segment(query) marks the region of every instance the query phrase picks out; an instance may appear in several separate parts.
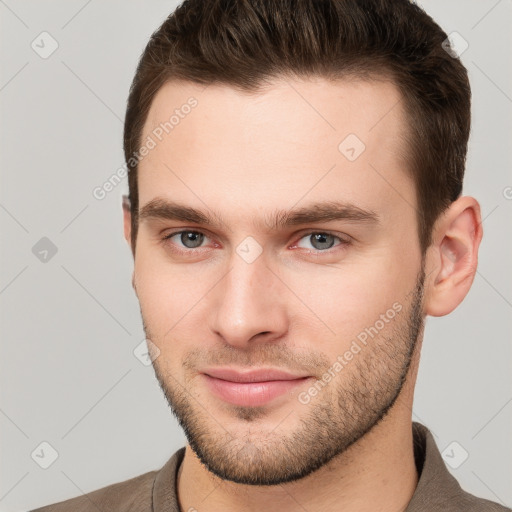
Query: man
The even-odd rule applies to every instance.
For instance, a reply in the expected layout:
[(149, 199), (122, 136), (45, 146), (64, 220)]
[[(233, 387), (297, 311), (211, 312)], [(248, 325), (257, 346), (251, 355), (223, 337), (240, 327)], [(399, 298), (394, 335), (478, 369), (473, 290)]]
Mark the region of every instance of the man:
[(190, 0), (181, 4), (152, 37), (142, 56), (129, 94), (124, 141), (130, 192), (124, 204), (124, 234), (134, 256), (133, 287), (140, 303), (143, 323), (157, 379), (189, 442), (160, 469), (39, 511), (297, 511), (503, 511), (507, 508), (464, 492), (446, 468), (428, 427), (412, 421), (412, 405), (426, 315), (443, 316), (454, 310), (467, 295), (474, 278), (482, 232), (479, 203), (461, 193), (470, 123), (470, 89), (465, 68), (446, 46), (446, 34), (417, 6), (405, 0), (252, 0), (233, 2)]

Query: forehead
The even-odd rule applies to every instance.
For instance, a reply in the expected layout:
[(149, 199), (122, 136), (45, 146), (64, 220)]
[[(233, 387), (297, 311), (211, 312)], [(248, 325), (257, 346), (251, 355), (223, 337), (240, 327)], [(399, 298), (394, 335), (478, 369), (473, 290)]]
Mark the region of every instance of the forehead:
[(189, 82), (169, 82), (160, 89), (153, 100), (142, 134), (142, 143), (152, 139), (152, 148), (139, 164), (139, 196), (141, 205), (155, 197), (183, 198), (195, 206), (214, 205), (236, 208), (239, 215), (250, 215), (268, 206), (289, 207), (308, 200), (344, 200), (368, 209), (376, 210), (405, 201), (410, 209), (414, 199), (414, 186), (406, 170), (404, 135), (407, 129), (401, 95), (391, 81), (347, 79), (332, 81), (320, 78), (306, 80), (290, 79), (277, 79), (260, 92), (248, 94), (225, 85), (213, 84), (206, 86)]
[[(163, 85), (154, 97), (143, 130), (143, 137), (151, 134), (154, 129), (167, 123), (176, 141), (182, 131), (183, 139), (199, 131), (208, 132), (210, 140), (224, 141), (230, 136), (266, 139), (278, 136), (275, 144), (285, 141), (300, 140), (313, 133), (332, 136), (335, 140), (347, 132), (356, 133), (363, 142), (381, 141), (384, 135), (388, 143), (391, 139), (398, 142), (405, 127), (402, 97), (396, 86), (389, 79), (376, 77), (371, 80), (350, 78), (333, 81), (318, 77), (303, 80), (279, 78), (269, 83), (259, 92), (240, 91), (229, 86), (218, 84), (203, 85), (184, 81), (170, 81)], [(186, 125), (190, 130), (177, 129)], [(331, 143), (331, 136), (325, 141)]]

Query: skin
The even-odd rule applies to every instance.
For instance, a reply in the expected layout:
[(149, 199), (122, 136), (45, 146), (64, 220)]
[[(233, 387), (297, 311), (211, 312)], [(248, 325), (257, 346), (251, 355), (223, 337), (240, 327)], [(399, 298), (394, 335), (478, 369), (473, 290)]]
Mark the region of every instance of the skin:
[[(412, 407), (425, 317), (447, 315), (463, 300), (473, 282), (482, 232), (479, 203), (472, 197), (460, 197), (436, 220), (432, 244), (422, 259), (416, 221), (416, 194), (403, 157), (402, 136), (407, 128), (398, 89), (388, 81), (341, 80), (333, 83), (319, 78), (304, 80), (275, 79), (265, 91), (250, 95), (222, 85), (202, 86), (187, 82), (169, 82), (155, 95), (144, 129), (143, 140), (193, 95), (199, 103), (139, 164), (139, 202), (141, 210), (156, 198), (175, 202), (204, 211), (223, 223), (212, 225), (146, 216), (140, 223), (134, 256), (133, 285), (139, 299), (146, 336), (158, 350), (153, 364), (158, 381), (189, 440), (176, 485), (181, 509), (204, 511), (325, 511), (404, 511), (414, 492), (418, 480), (412, 444)], [(209, 392), (200, 371), (207, 366), (272, 367), (311, 377), (306, 383), (260, 407), (238, 407), (225, 402)], [(336, 200), (375, 214), (379, 222), (340, 219), (275, 228), (270, 221), (273, 213)], [(298, 400), (348, 350), (355, 339), (397, 304), (401, 307), (351, 360), (307, 404)], [(367, 146), (357, 159), (350, 162), (337, 148), (348, 134), (355, 134)], [(256, 240), (263, 252), (249, 264), (236, 249), (249, 236)], [(181, 229), (203, 233), (199, 248), (187, 248), (179, 234), (163, 242), (163, 237)], [(124, 234), (131, 244), (130, 209), (124, 208)], [(323, 247), (310, 235), (327, 232), (333, 235)]]

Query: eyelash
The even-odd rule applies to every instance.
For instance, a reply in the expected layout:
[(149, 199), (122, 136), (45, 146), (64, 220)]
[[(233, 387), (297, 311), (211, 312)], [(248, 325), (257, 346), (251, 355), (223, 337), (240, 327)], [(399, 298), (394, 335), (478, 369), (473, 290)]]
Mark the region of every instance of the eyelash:
[[(314, 234), (320, 234), (332, 236), (338, 239), (339, 243), (327, 249), (321, 250), (307, 250), (306, 248), (307, 253), (316, 256), (320, 256), (323, 254), (331, 254), (336, 250), (341, 248), (342, 249), (351, 244), (351, 239), (345, 239), (334, 233), (327, 231), (312, 230), (302, 234), (298, 241), (293, 244), (293, 247), (296, 247), (298, 242), (303, 239)], [(173, 245), (173, 250), (183, 254), (190, 254), (205, 247), (189, 248), (178, 248), (169, 242), (170, 239), (175, 236), (184, 233), (190, 233), (201, 234), (208, 238), (208, 235), (202, 231), (189, 229), (185, 230), (181, 229), (182, 230), (175, 231), (164, 236), (161, 241), (165, 246)]]

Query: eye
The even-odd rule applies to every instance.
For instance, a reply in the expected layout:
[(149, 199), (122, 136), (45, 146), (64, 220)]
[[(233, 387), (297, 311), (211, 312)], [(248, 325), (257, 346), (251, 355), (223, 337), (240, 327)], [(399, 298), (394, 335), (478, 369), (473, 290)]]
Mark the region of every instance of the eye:
[[(345, 240), (340, 237), (330, 233), (326, 232), (310, 232), (301, 238), (297, 244), (298, 247), (309, 249), (313, 249), (319, 251), (324, 251), (338, 245), (344, 245), (349, 243), (349, 241)], [(335, 243), (337, 239), (340, 243)], [(302, 242), (304, 240), (307, 242)]]
[(187, 230), (189, 231), (182, 231), (176, 232), (166, 235), (163, 239), (164, 242), (171, 241), (175, 238), (179, 241), (177, 245), (182, 244), (182, 246), (188, 249), (194, 249), (200, 247), (206, 237), (203, 233), (196, 231)]

